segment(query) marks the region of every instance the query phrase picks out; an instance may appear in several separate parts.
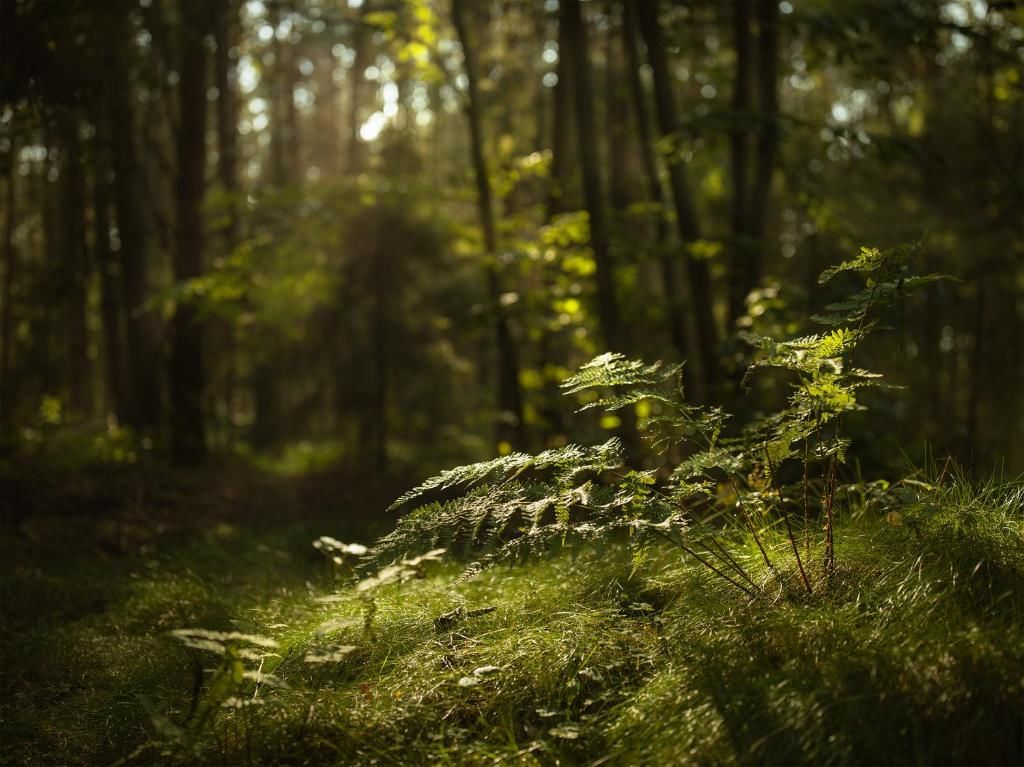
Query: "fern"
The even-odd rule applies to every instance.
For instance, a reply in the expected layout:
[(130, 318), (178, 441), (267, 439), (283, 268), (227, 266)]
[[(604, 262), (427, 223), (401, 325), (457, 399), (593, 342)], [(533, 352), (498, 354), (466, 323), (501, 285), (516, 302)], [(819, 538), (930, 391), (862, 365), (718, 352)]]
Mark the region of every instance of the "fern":
[[(809, 529), (811, 467), (820, 467), (822, 492), (818, 512), (826, 518), (825, 561), (827, 574), (834, 562), (832, 531), (837, 465), (844, 462), (851, 442), (840, 433), (843, 414), (865, 408), (857, 399), (860, 389), (883, 385), (879, 375), (853, 366), (850, 361), (860, 342), (879, 327), (879, 311), (903, 299), (906, 290), (939, 278), (912, 276), (909, 263), (921, 250), (920, 242), (885, 251), (863, 247), (857, 257), (822, 273), (823, 284), (842, 274), (865, 279), (865, 287), (828, 307), (830, 314), (816, 319), (830, 326), (828, 331), (787, 340), (749, 336), (758, 354), (744, 378), (746, 384), (759, 369), (774, 368), (793, 374), (793, 390), (786, 407), (728, 431), (731, 416), (719, 407), (695, 406), (685, 401), (680, 365), (669, 366), (632, 360), (618, 353), (601, 354), (562, 383), (563, 394), (577, 398), (580, 411), (598, 408), (611, 412), (648, 401), (654, 413), (639, 424), (654, 448), (685, 456), (666, 471), (627, 471), (622, 447), (616, 438), (595, 447), (572, 445), (531, 455), (518, 453), (442, 472), (397, 498), (390, 509), (415, 505), (391, 533), (381, 538), (369, 553), (368, 563), (384, 567), (369, 583), (386, 582), (422, 550), (441, 551), (470, 562), (463, 579), (495, 564), (533, 557), (572, 540), (604, 542), (626, 534), (639, 560), (652, 537), (667, 540), (752, 597), (762, 588), (718, 540), (732, 529), (709, 526), (707, 510), (715, 507), (749, 530), (769, 570), (778, 573), (762, 538), (763, 526), (782, 522), (805, 590), (813, 591), (790, 520), (784, 488), (779, 482), (779, 466), (793, 460), (804, 462), (802, 495), (806, 525)], [(723, 486), (730, 488), (735, 506), (723, 508), (716, 496)]]

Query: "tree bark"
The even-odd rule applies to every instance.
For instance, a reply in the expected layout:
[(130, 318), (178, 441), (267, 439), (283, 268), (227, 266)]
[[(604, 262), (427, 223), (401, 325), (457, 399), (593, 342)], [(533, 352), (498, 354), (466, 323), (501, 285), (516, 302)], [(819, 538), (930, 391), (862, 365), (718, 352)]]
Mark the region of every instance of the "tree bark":
[(59, 118), (63, 153), (63, 196), (62, 203), (63, 247), (61, 271), (65, 290), (65, 323), (64, 327), (65, 347), (64, 369), (70, 410), (80, 416), (92, 415), (91, 364), (88, 355), (87, 296), (89, 269), (85, 224), (85, 184), (78, 118), (72, 114), (64, 114)]
[(363, 147), (359, 135), (362, 88), (368, 51), (367, 28), (364, 17), (370, 12), (371, 0), (365, 0), (358, 11), (358, 17), (352, 29), (352, 43), (354, 54), (352, 69), (348, 122), (349, 122), (349, 136), (347, 156), (347, 172), (351, 175), (358, 175), (363, 169)]
[[(691, 389), (696, 401), (706, 400), (708, 388), (717, 378), (715, 353), (717, 342), (717, 334), (713, 313), (713, 297), (709, 270), (706, 263), (694, 259), (686, 252), (681, 282), (683, 298), (687, 305), (692, 325), (696, 328), (698, 345), (689, 349), (688, 363), (691, 373)], [(661, 138), (673, 137), (678, 127), (672, 84), (660, 28), (657, 0), (639, 0), (635, 3), (638, 25), (646, 45), (653, 77), (655, 102)], [(684, 243), (691, 243), (701, 238), (695, 206), (690, 192), (685, 166), (677, 153), (673, 152), (667, 159), (669, 178), (680, 237)]]
[(119, 281), (119, 264), (110, 239), (110, 185), (108, 161), (106, 155), (107, 129), (101, 118), (98, 122), (98, 139), (93, 178), (93, 205), (94, 251), (100, 279), (100, 305), (103, 334), (106, 390), (109, 409), (121, 424), (125, 422), (127, 414), (123, 335), (123, 314), (120, 300)]
[(613, 268), (606, 222), (604, 192), (594, 128), (595, 113), (588, 60), (588, 44), (579, 0), (563, 0), (561, 22), (564, 26), (569, 49), (566, 53), (574, 74), (577, 137), (580, 153), (584, 199), (590, 222), (590, 242), (595, 261), (598, 298), (598, 321), (606, 347), (615, 351), (623, 351)]
[(13, 360), (13, 323), (14, 319), (13, 302), (13, 287), (17, 269), (17, 254), (14, 244), (15, 212), (16, 199), (15, 188), (17, 147), (12, 137), (8, 155), (9, 160), (6, 182), (6, 210), (4, 218), (3, 259), (4, 272), (2, 292), (2, 314), (0, 314), (0, 432), (7, 436), (14, 423), (14, 398), (15, 392), (12, 382)]
[(746, 123), (750, 116), (751, 80), (750, 60), (751, 48), (751, 0), (733, 0), (733, 30), (736, 65), (732, 105), (732, 127), (730, 131), (730, 167), (732, 194), (730, 217), (732, 236), (729, 264), (729, 327), (735, 327), (735, 322), (745, 312), (745, 297), (749, 293), (751, 260), (757, 256), (750, 246), (748, 226), (748, 201), (750, 193), (748, 186), (749, 135)]
[(778, 69), (778, 2), (756, 2), (755, 6), (758, 25), (757, 62), (759, 101), (759, 129), (756, 142), (757, 157), (749, 213), (749, 235), (752, 245), (747, 267), (744, 271), (744, 295), (760, 284), (764, 272), (765, 254), (769, 249), (766, 239), (769, 201), (778, 148), (778, 110), (777, 91)]
[[(239, 24), (238, 14), (239, 6), (235, 0), (222, 0), (215, 16), (214, 36), (216, 44), (214, 68), (216, 89), (218, 94), (216, 102), (217, 159), (217, 176), (225, 198), (226, 220), (222, 234), (223, 254), (230, 254), (238, 243), (239, 231), (240, 190), (238, 176), (238, 108), (237, 71), (231, 57), (231, 50), (237, 39)], [(233, 439), (232, 414), (236, 380), (235, 335), (231, 320), (221, 320), (215, 324), (221, 344), (221, 362), (216, 375), (220, 380), (217, 388), (222, 399), (221, 410), (228, 415), (226, 433), (229, 444)]]
[(572, 70), (568, 54), (569, 45), (565, 33), (565, 25), (559, 23), (558, 30), (559, 56), (556, 67), (557, 81), (553, 90), (552, 147), (552, 156), (546, 209), (548, 220), (569, 209), (569, 194), (571, 183), (571, 174), (568, 170), (573, 166), (572, 149), (573, 115), (571, 107), (573, 99)]
[(124, 310), (128, 389), (126, 396), (126, 422), (139, 432), (153, 431), (161, 422), (160, 372), (159, 355), (154, 317), (144, 307), (148, 292), (147, 273), (153, 250), (149, 227), (143, 205), (142, 168), (137, 151), (136, 123), (134, 107), (134, 89), (130, 74), (130, 63), (124, 51), (128, 34), (126, 25), (113, 16), (106, 42), (108, 83), (105, 89), (107, 114), (109, 122), (109, 149), (114, 172), (113, 195), (117, 226), (121, 247), (119, 252), (121, 267), (121, 302)]
[[(201, 206), (205, 188), (206, 71), (207, 57), (202, 35), (208, 31), (210, 6), (197, 2), (183, 2), (181, 6), (180, 74), (181, 80), (179, 88), (180, 124), (177, 140), (177, 222), (174, 276), (179, 283), (198, 277), (202, 271), (203, 236)], [(177, 303), (173, 320), (173, 336), (169, 375), (171, 438), (171, 458), (176, 465), (196, 465), (205, 459), (206, 445), (202, 407), (204, 380), (201, 325), (196, 306), (186, 299)]]
[(269, 148), (270, 184), (279, 189), (288, 183), (288, 175), (286, 167), (286, 138), (287, 128), (285, 114), (285, 77), (282, 47), (276, 33), (280, 23), (280, 8), (278, 0), (270, 0), (267, 5), (268, 21), (275, 33), (271, 43), (274, 56), (274, 61), (269, 80), (270, 139)]
[(234, 0), (224, 0), (219, 4), (214, 34), (216, 42), (215, 71), (215, 83), (218, 94), (216, 102), (217, 145), (218, 151), (217, 173), (219, 182), (228, 199), (227, 221), (223, 234), (225, 250), (229, 252), (236, 245), (238, 234), (238, 172), (237, 128), (238, 108), (236, 73), (229, 54), (237, 32), (237, 6)]
[[(688, 348), (699, 348), (699, 338), (697, 334), (695, 320), (688, 327), (684, 321), (685, 307), (680, 296), (676, 273), (676, 264), (668, 252), (669, 240), (669, 229), (666, 217), (666, 202), (654, 148), (654, 139), (643, 84), (640, 77), (641, 62), (637, 39), (636, 20), (636, 9), (633, 3), (625, 3), (623, 10), (623, 34), (627, 58), (629, 84), (634, 103), (637, 131), (639, 135), (641, 156), (648, 185), (649, 200), (657, 205), (658, 212), (655, 224), (655, 244), (666, 304), (670, 338), (681, 355), (685, 356)], [(692, 338), (687, 339), (687, 333), (692, 328)]]
[(515, 447), (525, 444), (522, 396), (519, 379), (519, 361), (518, 350), (501, 300), (502, 292), (497, 255), (497, 239), (490, 178), (483, 150), (483, 134), (475, 52), (469, 39), (465, 16), (464, 0), (452, 0), (452, 18), (463, 52), (468, 95), (465, 109), (470, 131), (470, 153), (476, 181), (478, 210), (484, 242), (487, 291), (493, 317), (498, 359), (498, 402), (501, 413), (497, 430), (499, 442), (507, 442)]
[(623, 40), (622, 35), (617, 33), (616, 26), (622, 27), (622, 22), (614, 17), (615, 5), (609, 4), (607, 11), (609, 28), (605, 35), (606, 50), (605, 61), (606, 95), (605, 116), (609, 177), (609, 201), (612, 211), (623, 217), (634, 199), (631, 193), (629, 166), (629, 138), (630, 118), (628, 83), (624, 81), (622, 64), (623, 54), (622, 48)]

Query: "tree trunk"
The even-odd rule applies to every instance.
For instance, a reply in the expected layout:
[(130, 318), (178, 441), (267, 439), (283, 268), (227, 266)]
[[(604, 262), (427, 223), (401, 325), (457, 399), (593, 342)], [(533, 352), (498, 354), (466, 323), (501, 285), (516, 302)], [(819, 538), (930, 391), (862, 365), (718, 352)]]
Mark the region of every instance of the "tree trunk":
[(573, 99), (572, 70), (568, 54), (569, 45), (565, 33), (565, 25), (559, 23), (558, 30), (559, 56), (556, 67), (557, 81), (553, 90), (552, 159), (550, 169), (550, 180), (546, 205), (548, 220), (569, 209), (569, 191), (571, 184), (571, 174), (568, 170), (574, 165), (572, 154), (573, 111), (571, 107)]
[(338, 176), (339, 141), (340, 137), (338, 107), (339, 89), (333, 75), (337, 62), (330, 48), (329, 40), (320, 54), (317, 66), (319, 74), (315, 108), (316, 159), (323, 178), (333, 180)]
[(17, 149), (13, 137), (8, 152), (9, 163), (7, 168), (6, 189), (6, 213), (4, 217), (2, 311), (0, 315), (0, 434), (9, 435), (14, 422), (14, 388), (12, 384), (13, 356), (13, 287), (18, 265), (14, 241), (15, 213), (16, 197), (15, 193), (16, 161)]
[(62, 219), (63, 231), (62, 274), (66, 294), (64, 330), (65, 344), (65, 377), (69, 400), (69, 410), (81, 416), (92, 415), (91, 364), (88, 355), (89, 339), (87, 317), (87, 298), (89, 269), (85, 225), (85, 184), (81, 142), (78, 135), (79, 125), (77, 116), (65, 114), (60, 117), (63, 158), (63, 180)]
[(143, 307), (147, 297), (147, 273), (152, 253), (151, 228), (147, 222), (143, 206), (142, 169), (137, 152), (133, 86), (130, 76), (130, 66), (123, 49), (128, 33), (123, 23), (112, 24), (106, 43), (108, 84), (105, 90), (109, 123), (109, 147), (114, 176), (113, 193), (117, 227), (121, 244), (119, 252), (121, 268), (121, 302), (124, 310), (128, 389), (126, 393), (126, 422), (139, 432), (153, 431), (160, 423), (161, 413), (159, 352), (154, 317)]
[[(238, 180), (238, 108), (237, 71), (229, 53), (238, 36), (238, 4), (233, 0), (225, 0), (219, 6), (215, 18), (214, 34), (216, 45), (214, 68), (217, 92), (216, 111), (217, 147), (218, 151), (217, 174), (227, 207), (223, 236), (223, 253), (230, 254), (238, 243), (239, 229), (240, 190)], [(221, 343), (220, 384), (217, 388), (222, 399), (221, 409), (227, 416), (225, 433), (229, 444), (233, 441), (232, 413), (235, 390), (236, 368), (234, 328), (230, 320), (221, 320), (216, 324)]]
[(745, 273), (744, 289), (746, 294), (760, 283), (764, 273), (765, 255), (769, 249), (766, 240), (769, 201), (778, 147), (778, 110), (777, 95), (778, 63), (778, 3), (774, 2), (755, 2), (758, 25), (757, 62), (759, 101), (759, 130), (756, 143), (757, 154), (749, 216), (749, 232), (752, 248)]
[(621, 34), (616, 34), (615, 24), (622, 25), (614, 16), (615, 5), (609, 4), (607, 11), (609, 27), (605, 35), (606, 50), (605, 63), (606, 93), (605, 118), (609, 174), (609, 202), (612, 210), (623, 220), (630, 204), (634, 201), (630, 187), (629, 158), (629, 138), (630, 118), (628, 84), (623, 77), (622, 61), (623, 57), (622, 46), (623, 40)]
[(363, 170), (363, 149), (359, 134), (361, 122), (360, 115), (362, 88), (368, 50), (367, 29), (365, 18), (370, 11), (371, 0), (365, 0), (358, 11), (358, 17), (352, 29), (352, 43), (354, 54), (352, 69), (348, 120), (349, 124), (349, 136), (347, 156), (347, 172), (351, 175), (356, 175)]
[(119, 265), (110, 241), (110, 207), (109, 194), (110, 186), (108, 164), (104, 149), (107, 143), (106, 128), (101, 119), (98, 126), (98, 138), (93, 180), (93, 205), (94, 251), (100, 278), (100, 305), (104, 344), (104, 353), (106, 389), (109, 411), (115, 415), (119, 423), (125, 422), (128, 411), (126, 407), (122, 311), (119, 288)]
[(236, 244), (238, 235), (238, 173), (237, 128), (238, 107), (236, 73), (230, 57), (230, 51), (237, 33), (237, 6), (233, 0), (225, 0), (219, 4), (214, 32), (216, 43), (215, 70), (215, 83), (218, 95), (216, 101), (216, 116), (218, 156), (217, 171), (219, 182), (228, 199), (228, 207), (224, 238), (225, 251), (230, 252)]
[(577, 134), (582, 170), (584, 199), (590, 222), (590, 241), (595, 261), (598, 298), (598, 320), (606, 347), (615, 351), (622, 351), (621, 329), (619, 323), (614, 273), (606, 224), (604, 193), (594, 127), (595, 114), (588, 60), (587, 38), (579, 0), (562, 0), (562, 19), (569, 48), (567, 52), (574, 77)]
[[(697, 347), (689, 350), (688, 364), (691, 369), (691, 388), (696, 401), (705, 400), (708, 388), (716, 379), (717, 362), (716, 358), (717, 334), (713, 312), (713, 297), (709, 270), (705, 262), (694, 260), (687, 252), (681, 281), (683, 297), (687, 304), (692, 326), (696, 327), (699, 343)], [(661, 137), (666, 139), (674, 136), (678, 125), (671, 80), (659, 23), (657, 0), (639, 0), (635, 3), (638, 24), (646, 45), (653, 78), (656, 109)], [(676, 152), (667, 157), (670, 184), (680, 236), (684, 243), (691, 243), (701, 238), (694, 202), (690, 193), (685, 166)]]
[[(627, 58), (629, 84), (633, 99), (642, 160), (647, 181), (650, 201), (656, 204), (658, 211), (655, 227), (655, 244), (666, 303), (670, 337), (675, 348), (684, 356), (688, 347), (699, 348), (699, 339), (694, 321), (688, 327), (684, 321), (684, 306), (681, 300), (676, 273), (676, 264), (668, 252), (669, 240), (669, 229), (666, 217), (666, 203), (654, 148), (654, 139), (643, 84), (640, 77), (641, 61), (638, 47), (636, 24), (636, 6), (627, 2), (623, 9), (623, 34)], [(687, 331), (693, 328), (692, 339), (687, 340)]]
[[(200, 276), (202, 269), (203, 238), (201, 208), (205, 188), (206, 68), (207, 60), (203, 37), (208, 27), (209, 6), (198, 2), (185, 2), (181, 4), (180, 79), (179, 89), (180, 125), (177, 140), (177, 225), (174, 276), (179, 283)], [(202, 330), (196, 307), (188, 301), (178, 301), (173, 320), (173, 335), (169, 374), (171, 414), (171, 458), (176, 465), (194, 465), (203, 462), (206, 450), (202, 405), (204, 378), (202, 348)]]
[(494, 323), (498, 360), (498, 399), (501, 412), (497, 432), (499, 442), (507, 442), (514, 447), (525, 444), (522, 397), (519, 379), (519, 364), (518, 351), (508, 320), (501, 302), (502, 291), (497, 260), (497, 243), (491, 184), (483, 149), (483, 136), (475, 52), (469, 40), (465, 18), (465, 0), (452, 0), (452, 18), (463, 52), (468, 94), (466, 113), (470, 131), (470, 152), (476, 180), (478, 209), (485, 247), (487, 291)]
[(273, 67), (269, 76), (270, 143), (269, 148), (270, 184), (278, 189), (282, 187), (288, 182), (288, 174), (286, 168), (286, 136), (287, 130), (285, 116), (284, 90), (286, 81), (282, 56), (282, 47), (276, 33), (280, 23), (280, 9), (278, 0), (270, 0), (267, 5), (268, 22), (275, 32), (271, 45), (274, 57)]
[[(390, 284), (391, 272), (389, 260), (390, 253), (386, 253), (381, 247), (373, 253), (373, 304), (372, 308), (374, 371), (373, 414), (373, 451), (375, 467), (380, 473), (386, 469), (389, 461), (388, 450), (388, 419), (389, 363), (391, 336), (389, 328), (392, 311), (389, 299), (393, 291)], [(377, 238), (378, 243), (386, 242), (387, 238), (381, 233)]]
[(732, 127), (730, 133), (730, 166), (732, 193), (730, 220), (732, 232), (732, 246), (730, 250), (728, 291), (730, 328), (734, 328), (736, 320), (745, 313), (745, 299), (749, 291), (751, 262), (756, 256), (750, 245), (748, 227), (748, 163), (749, 145), (747, 123), (750, 117), (751, 80), (750, 75), (751, 31), (750, 24), (751, 0), (733, 0), (734, 47), (736, 56), (735, 82), (732, 100)]

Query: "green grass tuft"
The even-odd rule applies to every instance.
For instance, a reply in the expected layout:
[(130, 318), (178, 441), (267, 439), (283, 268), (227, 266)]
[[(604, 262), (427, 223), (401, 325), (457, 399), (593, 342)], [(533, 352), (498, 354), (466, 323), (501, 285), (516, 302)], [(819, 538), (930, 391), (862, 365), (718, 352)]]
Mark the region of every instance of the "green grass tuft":
[[(674, 549), (654, 547), (638, 569), (621, 548), (572, 552), (517, 568), (495, 569), (453, 588), (461, 564), (437, 565), (422, 579), (379, 588), (369, 629), (362, 620), (366, 603), (328, 574), (314, 551), (296, 540), (212, 536), (153, 558), (117, 564), (20, 563), (5, 584), (3, 763), (103, 764), (125, 756), (128, 763), (233, 764), (855, 764), (1010, 764), (1022, 761), (1024, 676), (1024, 488), (1020, 483), (975, 488), (958, 481), (901, 507), (897, 518), (870, 512), (844, 520), (837, 535), (840, 566), (812, 598), (796, 584), (774, 584), (752, 544), (738, 538), (732, 552), (769, 593), (753, 601)], [(183, 626), (261, 634), (279, 643), (260, 667), (289, 686), (242, 684), (247, 698), (259, 704), (218, 709), (189, 748), (174, 740), (174, 727), (187, 726), (197, 665), (214, 668), (216, 656), (185, 647), (168, 633)], [(335, 663), (306, 664), (306, 653), (338, 644), (357, 648)], [(781, 562), (789, 542), (781, 534), (767, 542)], [(357, 622), (317, 634), (325, 622), (346, 616)], [(817, 587), (824, 583), (824, 570), (817, 562), (811, 569)], [(203, 673), (200, 686), (209, 690), (213, 677)]]

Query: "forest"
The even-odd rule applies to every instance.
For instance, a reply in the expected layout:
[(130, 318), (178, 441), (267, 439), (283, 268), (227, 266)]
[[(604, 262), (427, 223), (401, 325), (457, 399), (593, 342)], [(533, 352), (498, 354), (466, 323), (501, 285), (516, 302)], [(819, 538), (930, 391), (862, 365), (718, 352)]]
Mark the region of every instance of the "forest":
[(1024, 764), (1024, 6), (1017, 0), (0, 0), (0, 763), (32, 765), (697, 765)]

